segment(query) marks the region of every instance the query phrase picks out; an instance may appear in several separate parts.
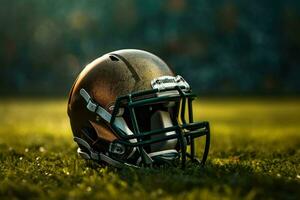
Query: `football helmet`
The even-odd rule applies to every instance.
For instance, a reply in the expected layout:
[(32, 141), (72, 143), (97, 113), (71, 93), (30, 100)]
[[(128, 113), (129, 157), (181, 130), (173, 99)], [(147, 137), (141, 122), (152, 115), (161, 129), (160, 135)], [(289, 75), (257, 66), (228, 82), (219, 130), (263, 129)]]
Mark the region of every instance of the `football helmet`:
[[(100, 164), (107, 164), (117, 167), (129, 166), (138, 167), (156, 166), (163, 164), (172, 164), (181, 163), (183, 168), (188, 158), (203, 165), (207, 158), (210, 142), (210, 130), (208, 122), (194, 122), (192, 103), (196, 96), (192, 92), (190, 85), (180, 75), (175, 75), (165, 62), (156, 56), (146, 51), (130, 49), (125, 49), (112, 52), (104, 55), (88, 64), (78, 76), (70, 92), (67, 110), (75, 142), (78, 144), (78, 154), (85, 159), (90, 159)], [(195, 156), (195, 138), (205, 138), (205, 142), (201, 143), (204, 147), (201, 160)]]

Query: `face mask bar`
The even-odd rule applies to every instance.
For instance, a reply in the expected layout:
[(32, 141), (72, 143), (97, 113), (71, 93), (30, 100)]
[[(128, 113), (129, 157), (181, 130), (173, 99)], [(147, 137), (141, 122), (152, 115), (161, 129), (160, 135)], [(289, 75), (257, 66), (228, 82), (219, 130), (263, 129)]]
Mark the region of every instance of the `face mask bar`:
[[(139, 92), (132, 93), (128, 95), (122, 96), (117, 99), (114, 108), (110, 121), (111, 128), (118, 134), (120, 138), (114, 142), (129, 147), (136, 147), (140, 153), (141, 159), (141, 163), (145, 166), (152, 166), (153, 161), (149, 155), (145, 151), (144, 147), (151, 144), (173, 139), (177, 139), (179, 143), (181, 156), (181, 162), (183, 169), (185, 166), (187, 157), (194, 161), (198, 162), (200, 165), (204, 165), (208, 155), (210, 142), (210, 128), (208, 122), (193, 122), (193, 116), (192, 101), (195, 99), (196, 95), (192, 94), (190, 90), (184, 91), (179, 85), (172, 88), (160, 89), (155, 89)], [(180, 98), (180, 113), (177, 114), (182, 123), (178, 123), (174, 126), (146, 132), (140, 132), (136, 117), (135, 108), (141, 106), (163, 102), (173, 101)], [(133, 131), (134, 135), (128, 135), (121, 130), (115, 123), (116, 117), (119, 112), (119, 109), (125, 108), (126, 106), (129, 111), (130, 117), (132, 121)], [(195, 139), (202, 136), (206, 137), (204, 150), (201, 161), (195, 157)], [(153, 139), (144, 140), (142, 139), (148, 136), (152, 136), (161, 134), (175, 130), (176, 134), (153, 138)], [(153, 98), (143, 98), (141, 97), (157, 95), (158, 93), (171, 92), (177, 91), (176, 95), (160, 96)], [(186, 121), (185, 117), (186, 103), (188, 108), (188, 124)], [(187, 146), (190, 145), (190, 152), (187, 152)], [(132, 138), (137, 141), (132, 142)]]

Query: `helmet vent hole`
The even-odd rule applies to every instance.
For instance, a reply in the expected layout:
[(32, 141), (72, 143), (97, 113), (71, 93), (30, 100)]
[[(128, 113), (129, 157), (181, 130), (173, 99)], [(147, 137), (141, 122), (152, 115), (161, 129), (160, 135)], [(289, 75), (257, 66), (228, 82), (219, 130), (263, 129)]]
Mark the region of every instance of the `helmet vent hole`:
[(112, 61), (119, 61), (119, 60), (116, 56), (112, 55), (109, 56)]

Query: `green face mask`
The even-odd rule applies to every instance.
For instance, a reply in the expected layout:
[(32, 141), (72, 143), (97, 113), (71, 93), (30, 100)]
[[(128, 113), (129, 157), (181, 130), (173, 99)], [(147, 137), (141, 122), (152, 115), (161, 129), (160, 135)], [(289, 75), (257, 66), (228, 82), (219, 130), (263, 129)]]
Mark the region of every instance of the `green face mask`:
[[(196, 98), (191, 92), (190, 88), (185, 86), (185, 82), (174, 85), (171, 84), (173, 79), (167, 80), (165, 78), (164, 82), (155, 80), (151, 83), (154, 89), (146, 91), (134, 93), (120, 97), (116, 101), (110, 122), (110, 124), (119, 137), (114, 143), (124, 147), (124, 149), (131, 148), (138, 152), (138, 158), (136, 162), (131, 164), (139, 166), (148, 166), (153, 164), (170, 163), (179, 159), (184, 167), (186, 158), (190, 158), (194, 161), (198, 160), (195, 156), (195, 139), (205, 135), (206, 139), (203, 155), (200, 163), (204, 164), (208, 154), (210, 139), (209, 122), (193, 122), (193, 115), (192, 101)], [(131, 119), (126, 121), (129, 126), (131, 133), (119, 127), (115, 121), (120, 110), (126, 111), (122, 115), (127, 115), (126, 119)], [(164, 84), (164, 88), (160, 88), (153, 84), (159, 82)], [(171, 86), (166, 87), (165, 81)], [(111, 155), (117, 160), (118, 156)], [(118, 160), (122, 163), (127, 161)], [(186, 119), (186, 114), (188, 117), (188, 123)], [(189, 153), (187, 150), (189, 146)]]
[[(88, 93), (82, 88), (80, 92), (83, 98), (86, 100), (88, 109), (96, 114), (108, 123), (117, 136), (116, 140), (109, 144), (109, 151), (105, 154), (98, 154), (97, 159), (118, 167), (129, 166), (139, 167), (144, 166), (154, 166), (164, 164), (173, 165), (180, 162), (184, 168), (187, 158), (197, 162), (202, 165), (205, 163), (208, 154), (210, 141), (210, 131), (208, 122), (194, 122), (192, 103), (196, 96), (191, 91), (190, 87), (180, 76), (174, 77), (166, 76), (152, 81), (151, 84), (153, 89), (144, 91), (131, 93), (117, 98), (115, 103), (112, 108), (112, 115), (91, 99)], [(195, 139), (205, 137), (205, 145), (201, 161), (195, 155)], [(75, 138), (77, 143), (85, 146), (79, 138)], [(83, 156), (88, 156), (82, 151)]]

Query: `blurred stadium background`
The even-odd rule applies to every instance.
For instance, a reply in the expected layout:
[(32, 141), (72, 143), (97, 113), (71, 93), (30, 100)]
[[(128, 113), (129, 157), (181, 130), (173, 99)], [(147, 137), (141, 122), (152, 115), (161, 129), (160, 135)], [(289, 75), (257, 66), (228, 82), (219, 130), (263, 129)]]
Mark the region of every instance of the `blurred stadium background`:
[(107, 52), (124, 48), (135, 48), (147, 50), (158, 55), (180, 74), (184, 76), (198, 93), (208, 95), (298, 95), (300, 91), (300, 1), (292, 0), (237, 1), (231, 0), (131, 0), (100, 0), (57, 1), (45, 0), (0, 0), (0, 96), (7, 96), (13, 95), (66, 96), (76, 76), (87, 63)]
[[(74, 1), (52, 0), (0, 0), (0, 117), (0, 199), (121, 199), (204, 199), (300, 199), (300, 122), (300, 0), (263, 0), (259, 1), (241, 0), (78, 0)], [(95, 168), (79, 159), (76, 153), (77, 146), (73, 141), (66, 110), (68, 93), (76, 77), (86, 64), (105, 53), (124, 48), (135, 48), (149, 51), (159, 56), (187, 80), (201, 97), (201, 101), (195, 102), (195, 120), (206, 120), (210, 122), (212, 132), (210, 153), (205, 169), (192, 166), (185, 170), (174, 168), (113, 171), (109, 168)], [(200, 144), (197, 153), (202, 150)]]

